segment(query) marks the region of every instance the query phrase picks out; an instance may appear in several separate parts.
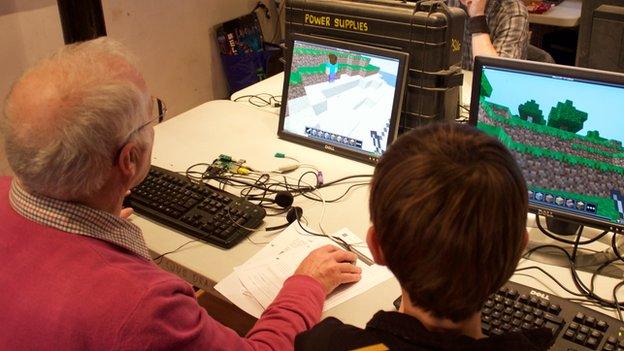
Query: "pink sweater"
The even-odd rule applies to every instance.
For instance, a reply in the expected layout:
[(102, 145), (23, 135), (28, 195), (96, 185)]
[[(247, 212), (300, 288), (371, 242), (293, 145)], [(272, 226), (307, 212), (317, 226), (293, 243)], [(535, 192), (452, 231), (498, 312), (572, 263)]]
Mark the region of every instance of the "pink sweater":
[(245, 338), (239, 337), (235, 332), (212, 319), (196, 302), (191, 286), (176, 276), (164, 271), (152, 263), (112, 244), (92, 238), (64, 232), (31, 222), (17, 214), (8, 203), (9, 178), (0, 178), (0, 350), (286, 350), (293, 349), (295, 335), (310, 328), (319, 321), (324, 300), (324, 293), (319, 283), (308, 276), (294, 276), (287, 280), (279, 295)]

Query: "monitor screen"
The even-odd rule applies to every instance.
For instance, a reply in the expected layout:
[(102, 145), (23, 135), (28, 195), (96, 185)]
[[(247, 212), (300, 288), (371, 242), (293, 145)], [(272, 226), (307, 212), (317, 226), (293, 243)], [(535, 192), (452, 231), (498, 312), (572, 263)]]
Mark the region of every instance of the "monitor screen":
[(565, 218), (622, 233), (624, 226), (624, 148), (622, 142), (624, 138), (624, 75), (572, 67), (503, 59), (480, 57), (474, 71), (470, 119), (483, 131), (496, 137), (511, 150), (523, 171), (529, 190), (529, 206), (538, 213), (548, 216)]
[(375, 163), (396, 136), (399, 115), (404, 88), (407, 54), (390, 50), (345, 42), (301, 35), (293, 35), (290, 55), (286, 64), (280, 119), (278, 134), (281, 138), (366, 162)]

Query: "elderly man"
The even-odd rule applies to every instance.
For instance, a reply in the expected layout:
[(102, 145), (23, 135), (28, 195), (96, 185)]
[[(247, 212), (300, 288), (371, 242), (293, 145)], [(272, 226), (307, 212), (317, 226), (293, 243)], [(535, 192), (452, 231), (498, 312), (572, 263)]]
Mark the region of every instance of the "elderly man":
[(292, 348), (295, 335), (318, 322), (325, 296), (340, 284), (360, 279), (360, 269), (347, 262), (355, 261), (355, 255), (329, 246), (316, 250), (302, 262), (294, 276), (288, 279), (276, 299), (244, 339), (212, 319), (196, 302), (191, 286), (177, 277), (158, 268), (150, 259), (141, 231), (122, 216), (122, 201), (127, 191), (141, 181), (148, 172), (154, 133), (151, 124), (155, 120), (152, 100), (144, 80), (120, 45), (108, 39), (99, 39), (86, 43), (65, 47), (24, 74), (15, 84), (8, 98), (2, 126), (5, 136), (7, 157), (16, 177), (0, 179), (0, 242), (2, 287), (0, 291), (0, 350), (62, 350), (111, 349), (138, 350), (229, 349), (233, 350), (260, 349), (286, 350)]
[(529, 41), (528, 18), (528, 12), (522, 0), (448, 0), (449, 5), (463, 8), (469, 14), (464, 34), (462, 68), (472, 70), (474, 56), (496, 56), (520, 59), (526, 59)]

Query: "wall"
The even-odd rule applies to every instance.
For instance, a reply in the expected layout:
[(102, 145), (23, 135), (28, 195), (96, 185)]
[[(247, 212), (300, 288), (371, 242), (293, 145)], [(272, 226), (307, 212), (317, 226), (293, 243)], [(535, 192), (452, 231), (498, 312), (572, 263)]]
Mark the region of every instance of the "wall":
[[(56, 1), (52, 0), (1, 0), (0, 5), (0, 44), (2, 48), (0, 52), (0, 97), (0, 111), (3, 111), (4, 101), (13, 81), (30, 65), (51, 51), (63, 44), (62, 34)], [(11, 173), (4, 157), (3, 138), (0, 133), (0, 176)]]
[[(141, 69), (153, 94), (163, 99), (167, 104), (169, 117), (174, 116), (203, 102), (226, 97), (227, 87), (220, 61), (215, 35), (216, 26), (220, 23), (247, 13), (255, 6), (257, 0), (102, 0), (105, 19), (108, 35), (124, 43), (138, 57)], [(62, 30), (55, 0), (0, 0), (0, 63), (0, 110), (12, 83), (27, 67), (63, 44)], [(266, 39), (273, 37), (276, 14), (272, 1), (264, 0), (270, 6), (271, 19), (267, 21), (262, 10), (258, 12)], [(2, 147), (3, 141), (0, 135), (0, 175), (10, 174)]]

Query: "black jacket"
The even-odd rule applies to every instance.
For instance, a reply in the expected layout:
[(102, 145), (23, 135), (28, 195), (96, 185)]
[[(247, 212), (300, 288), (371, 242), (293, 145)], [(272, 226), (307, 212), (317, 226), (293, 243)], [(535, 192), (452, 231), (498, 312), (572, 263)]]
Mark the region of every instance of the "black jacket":
[(474, 339), (464, 335), (435, 332), (430, 332), (414, 317), (403, 313), (378, 311), (367, 324), (366, 329), (361, 329), (354, 326), (345, 324), (334, 318), (327, 318), (310, 330), (300, 334), (295, 339), (295, 350), (351, 350), (368, 347), (366, 350), (388, 350), (443, 351), (473, 351), (482, 350), (529, 351), (548, 350), (552, 339), (550, 331), (544, 328), (515, 333), (511, 333), (479, 339)]

